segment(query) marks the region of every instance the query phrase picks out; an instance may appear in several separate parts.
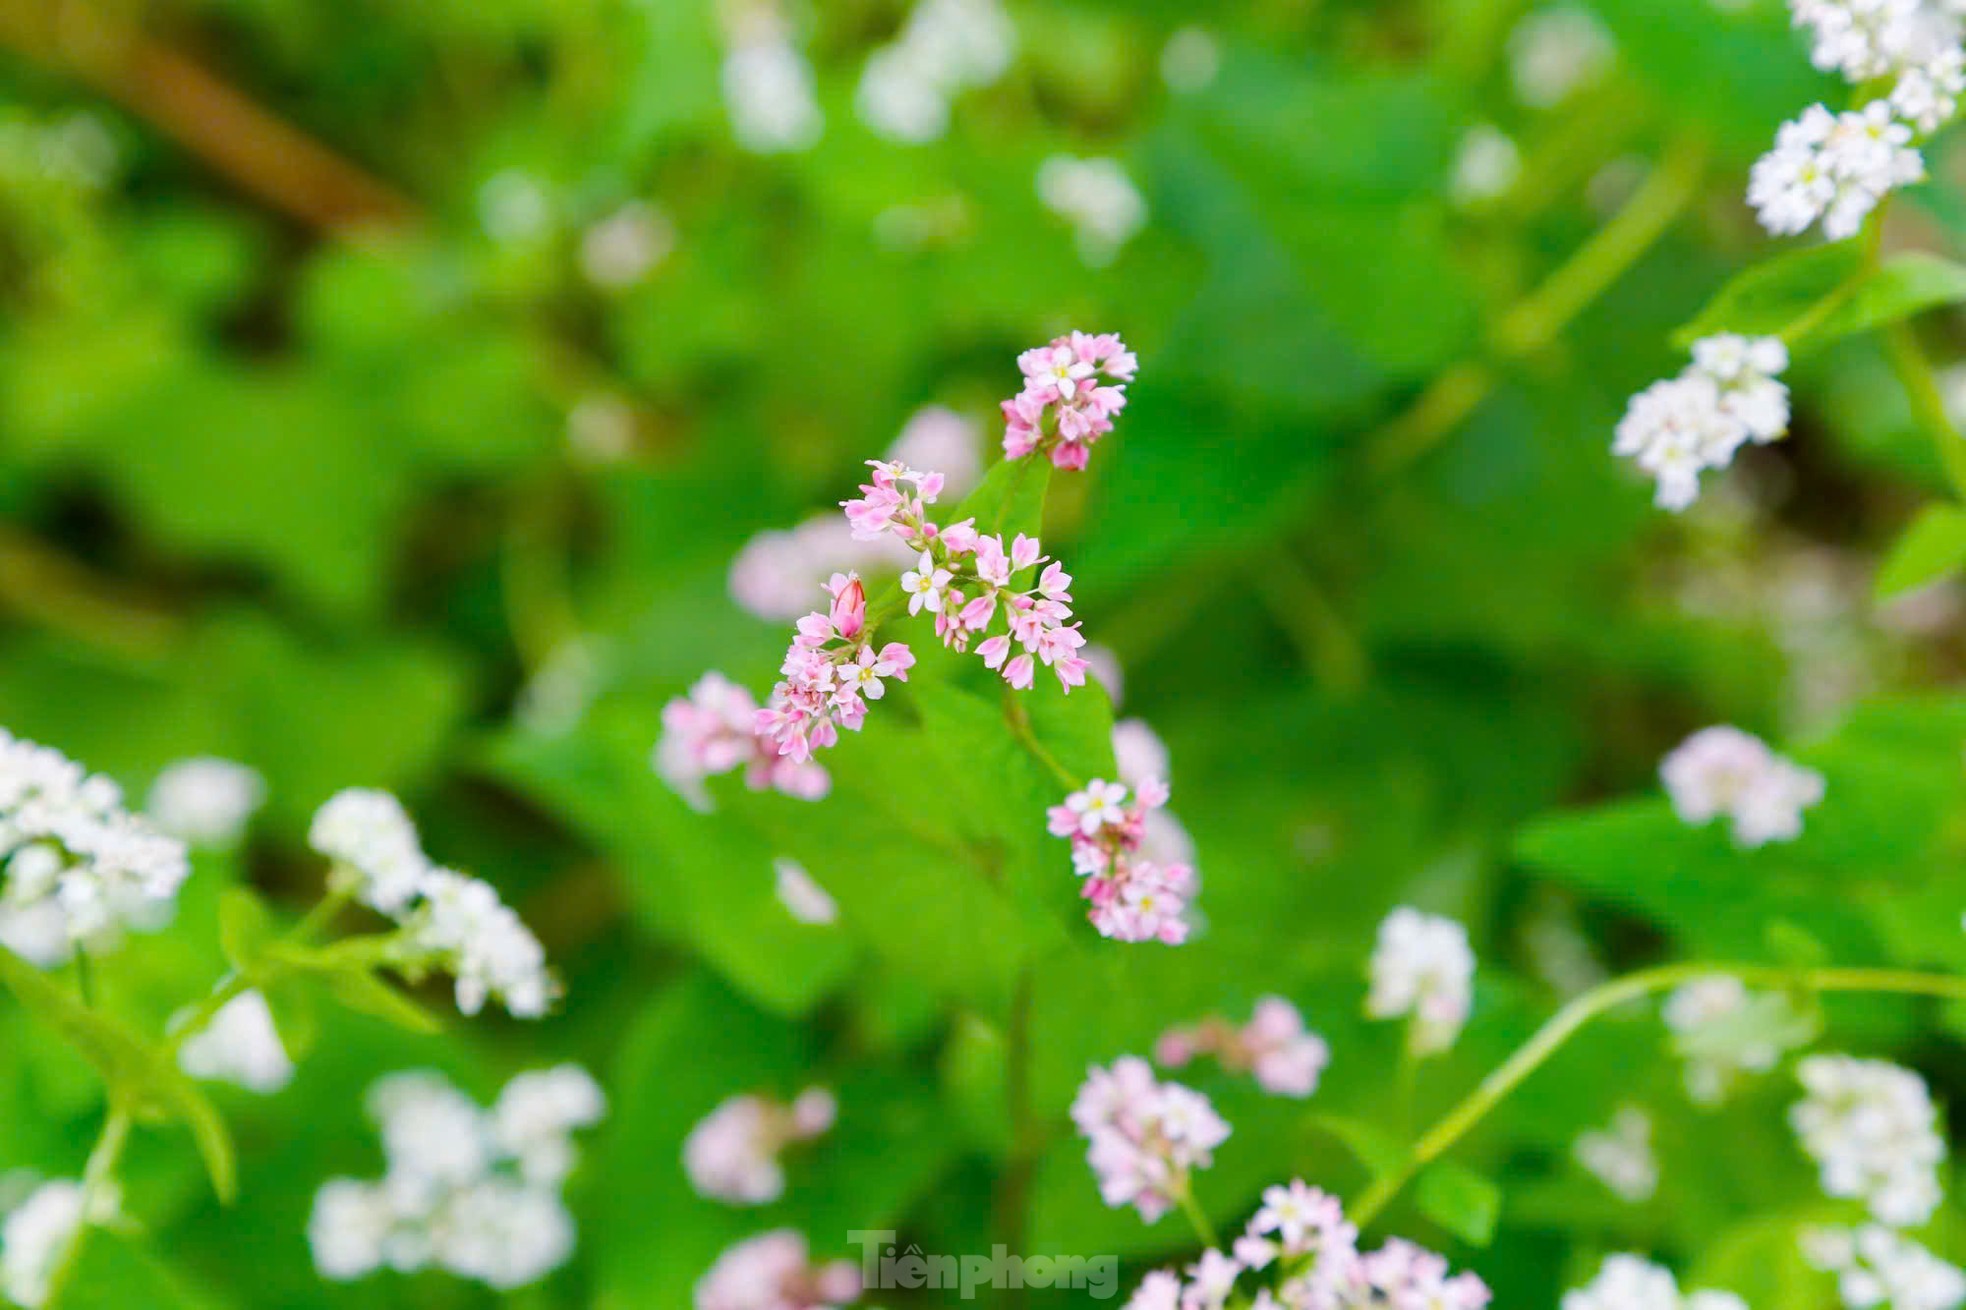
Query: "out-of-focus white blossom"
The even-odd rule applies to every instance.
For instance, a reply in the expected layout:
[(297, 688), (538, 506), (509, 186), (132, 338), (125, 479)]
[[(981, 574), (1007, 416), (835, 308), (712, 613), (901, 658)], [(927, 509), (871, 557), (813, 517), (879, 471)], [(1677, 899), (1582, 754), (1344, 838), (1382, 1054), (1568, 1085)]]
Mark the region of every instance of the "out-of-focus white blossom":
[(1532, 108), (1550, 108), (1562, 102), (1576, 91), (1598, 80), (1608, 69), (1617, 55), (1614, 43), (1599, 21), (1583, 9), (1566, 6), (1543, 10), (1525, 17), (1516, 27), (1509, 40), (1510, 71), (1518, 100)]
[(645, 201), (630, 201), (588, 227), (582, 237), (580, 249), (581, 269), (591, 284), (603, 290), (618, 291), (639, 283), (672, 252), (676, 239), (674, 226), (662, 211)]
[(513, 168), (496, 173), (481, 185), (478, 197), (479, 220), (487, 234), (500, 245), (521, 245), (539, 240), (551, 231), (555, 222), (554, 201), (544, 185), (524, 170)]
[(569, 448), (575, 456), (595, 466), (619, 463), (633, 454), (637, 444), (638, 420), (634, 406), (620, 395), (608, 392), (596, 392), (583, 397), (572, 407), (567, 416), (566, 433)]
[(1037, 176), (1038, 195), (1045, 206), (1073, 225), (1079, 253), (1086, 264), (1095, 268), (1108, 266), (1146, 223), (1148, 216), (1146, 201), (1118, 161), (1106, 157), (1082, 159), (1059, 154), (1044, 161)]
[(223, 848), (235, 845), (265, 798), (265, 780), (251, 767), (223, 759), (204, 757), (181, 760), (162, 770), (148, 793), (144, 814), (159, 830), (195, 848)]
[(1652, 1143), (1653, 1129), (1651, 1117), (1640, 1107), (1626, 1106), (1617, 1111), (1609, 1128), (1587, 1132), (1579, 1136), (1573, 1147), (1573, 1154), (1578, 1163), (1621, 1199), (1634, 1204), (1648, 1200), (1656, 1193), (1659, 1180), (1659, 1167)]
[(1897, 1228), (1923, 1224), (1937, 1207), (1942, 1195), (1938, 1172), (1947, 1154), (1936, 1112), (1922, 1077), (1911, 1071), (1885, 1061), (1819, 1054), (1803, 1060), (1796, 1071), (1807, 1095), (1791, 1109), (1790, 1120), (1806, 1152), (1819, 1164), (1823, 1189), (1831, 1197), (1863, 1200), (1878, 1223)]
[(1847, 1310), (1871, 1310), (1882, 1306), (1894, 1310), (1954, 1310), (1966, 1301), (1966, 1274), (1920, 1244), (1879, 1224), (1853, 1229), (1825, 1227), (1804, 1229), (1800, 1236), (1801, 1251), (1812, 1266), (1837, 1276), (1839, 1293)]
[(1833, 241), (1853, 236), (1887, 192), (1921, 181), (1926, 175), (1923, 157), (1912, 143), (1913, 128), (1896, 120), (1890, 101), (1878, 100), (1858, 110), (1835, 113), (1818, 103), (1778, 130), (1775, 147), (1755, 163), (1750, 175), (1748, 198), (1764, 227), (1774, 235), (1797, 235), (1821, 220), (1824, 234)]
[(778, 899), (792, 917), (799, 922), (815, 926), (829, 926), (838, 921), (838, 906), (833, 898), (802, 865), (786, 857), (780, 857), (774, 861), (775, 888)]
[(1191, 25), (1172, 33), (1162, 50), (1159, 66), (1163, 80), (1170, 89), (1178, 93), (1191, 94), (1207, 89), (1219, 75), (1222, 59), (1219, 43), (1208, 30)]
[(1814, 1035), (1814, 1023), (1780, 992), (1754, 993), (1732, 975), (1715, 974), (1683, 984), (1668, 997), (1661, 1012), (1677, 1053), (1685, 1062), (1685, 1080), (1689, 1095), (1697, 1104), (1717, 1105), (1743, 1077), (1772, 1071), (1784, 1053), (1807, 1043)]
[(1375, 1019), (1410, 1018), (1409, 1047), (1418, 1056), (1438, 1053), (1451, 1047), (1470, 1014), (1476, 961), (1465, 928), (1453, 920), (1401, 906), (1382, 922), (1371, 964), (1371, 989), (1366, 1012)]
[(1016, 30), (995, 0), (920, 0), (895, 40), (873, 52), (866, 63), (855, 100), (861, 118), (879, 134), (897, 142), (917, 144), (937, 139), (947, 131), (951, 101), (965, 90), (990, 84), (1002, 77), (1016, 51)]
[(168, 923), (174, 912), (177, 893), (191, 869), (184, 844), (124, 810), (121, 790), (109, 778), (90, 774), (58, 752), (0, 731), (0, 944), (45, 969), (66, 962), (78, 946), (97, 952), (113, 949), (125, 930), (154, 931)]
[(179, 1063), (184, 1072), (197, 1079), (229, 1082), (266, 1096), (284, 1089), (292, 1079), (295, 1068), (279, 1035), (265, 997), (254, 989), (234, 997), (218, 1010), (201, 1030), (186, 1038), (178, 1052)]
[(1514, 140), (1492, 124), (1478, 124), (1467, 131), (1461, 139), (1453, 166), (1449, 186), (1450, 195), (1457, 205), (1471, 207), (1503, 195), (1515, 186), (1521, 174), (1521, 153)]
[(723, 93), (734, 134), (742, 147), (756, 153), (796, 152), (811, 148), (821, 137), (825, 121), (816, 97), (813, 70), (803, 54), (792, 44), (783, 21), (771, 5), (751, 5), (730, 16), (731, 41), (722, 70)]
[(1746, 1304), (1732, 1292), (1700, 1291), (1682, 1294), (1672, 1272), (1637, 1255), (1617, 1254), (1606, 1258), (1592, 1282), (1585, 1287), (1567, 1292), (1561, 1300), (1561, 1310), (1747, 1310)]
[(1853, 84), (1896, 75), (1906, 69), (1927, 64), (1958, 44), (1960, 33), (1957, 15), (1949, 5), (1931, 0), (1789, 0), (1796, 25), (1810, 29), (1812, 39), (1811, 61), (1822, 71), (1839, 73)]
[(408, 1274), (432, 1266), (501, 1290), (530, 1285), (565, 1263), (575, 1247), (575, 1226), (559, 1194), (575, 1161), (571, 1134), (598, 1122), (606, 1107), (600, 1089), (582, 1069), (564, 1066), (515, 1077), (488, 1113), (434, 1072), (390, 1075), (372, 1087), (367, 1108), (380, 1129), (388, 1168), (378, 1182), (331, 1179), (317, 1193), (307, 1232), (317, 1270), (331, 1281), (354, 1281), (386, 1267)]
[(1823, 777), (1776, 754), (1756, 737), (1731, 727), (1717, 726), (1696, 732), (1663, 760), (1660, 773), (1675, 811), (1682, 821), (1697, 827), (1724, 815), (1731, 820), (1735, 842), (1746, 849), (1797, 838), (1802, 830), (1803, 812), (1822, 800), (1826, 790)]
[(1660, 381), (1633, 397), (1616, 431), (1612, 453), (1632, 459), (1658, 483), (1654, 502), (1664, 509), (1682, 510), (1698, 497), (1702, 471), (1727, 467), (1742, 444), (1766, 444), (1786, 435), (1790, 416), (1788, 390), (1778, 379), (1788, 366), (1787, 349), (1779, 339), (1720, 334), (1695, 343), (1693, 363), (1676, 378)]
[(85, 1220), (84, 1207), (88, 1205), (87, 1223), (102, 1224), (114, 1218), (121, 1203), (115, 1187), (104, 1188), (91, 1205), (80, 1182), (52, 1179), (40, 1185), (0, 1221), (0, 1296), (19, 1306), (32, 1310), (46, 1303), (55, 1269)]

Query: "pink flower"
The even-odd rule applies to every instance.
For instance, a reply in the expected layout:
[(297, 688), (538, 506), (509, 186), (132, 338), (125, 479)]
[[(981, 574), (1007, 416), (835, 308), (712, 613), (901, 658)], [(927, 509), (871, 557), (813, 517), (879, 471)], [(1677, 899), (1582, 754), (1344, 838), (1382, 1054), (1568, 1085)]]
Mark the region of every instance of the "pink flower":
[(1126, 404), (1125, 387), (1134, 377), (1138, 362), (1117, 335), (1075, 332), (1018, 357), (1025, 384), (1019, 395), (1002, 403), (1005, 424), (1004, 451), (1007, 458), (1019, 459), (1044, 449), (1057, 469), (1080, 470), (1089, 462), (1089, 447), (1112, 429), (1114, 418)]
[(1081, 893), (1090, 904), (1089, 919), (1103, 936), (1129, 942), (1158, 941), (1171, 945), (1183, 944), (1192, 930), (1187, 912), (1197, 886), (1193, 868), (1185, 862), (1158, 862), (1144, 848), (1152, 816), (1169, 798), (1165, 785), (1149, 778), (1135, 791), (1130, 805), (1126, 785), (1095, 780), (1046, 812), (1050, 832), (1071, 841), (1074, 868), (1087, 881)]
[(833, 1094), (821, 1088), (808, 1089), (788, 1106), (760, 1094), (740, 1095), (727, 1100), (694, 1127), (683, 1145), (683, 1164), (693, 1187), (703, 1197), (739, 1206), (764, 1205), (778, 1200), (785, 1191), (785, 1177), (780, 1156), (789, 1147), (813, 1141), (831, 1129), (837, 1113)]
[(1028, 653), (1013, 658), (1004, 668), (1004, 677), (1010, 686), (1018, 690), (1028, 690), (1035, 682), (1035, 664), (1033, 659)]
[(829, 617), (834, 630), (845, 640), (857, 640), (865, 629), (866, 601), (865, 589), (857, 574), (836, 575), (828, 588), (834, 599)]
[(695, 1310), (826, 1310), (856, 1303), (861, 1295), (860, 1275), (853, 1265), (843, 1261), (820, 1265), (812, 1264), (806, 1239), (794, 1230), (774, 1230), (727, 1249), (694, 1288)]
[(1251, 1021), (1240, 1028), (1213, 1014), (1194, 1027), (1169, 1029), (1156, 1044), (1157, 1059), (1164, 1065), (1177, 1068), (1201, 1054), (1212, 1054), (1227, 1071), (1251, 1073), (1260, 1087), (1274, 1095), (1304, 1098), (1313, 1094), (1331, 1055), (1324, 1039), (1307, 1031), (1298, 1009), (1282, 998), (1267, 995), (1257, 1002)]
[(1088, 1142), (1088, 1159), (1105, 1202), (1114, 1208), (1132, 1204), (1148, 1224), (1156, 1221), (1172, 1207), (1192, 1171), (1212, 1164), (1212, 1151), (1230, 1136), (1230, 1126), (1218, 1117), (1206, 1097), (1178, 1084), (1157, 1082), (1145, 1060), (1124, 1056), (1108, 1069), (1092, 1068), (1071, 1109), (1073, 1121)]
[(776, 748), (758, 736), (755, 729), (762, 713), (748, 692), (714, 671), (701, 678), (686, 697), (674, 699), (662, 710), (663, 735), (654, 754), (657, 772), (695, 807), (706, 811), (712, 804), (703, 779), (746, 766), (746, 784), (756, 791), (775, 789), (801, 799), (818, 800), (829, 791), (830, 780), (823, 767), (782, 758)]

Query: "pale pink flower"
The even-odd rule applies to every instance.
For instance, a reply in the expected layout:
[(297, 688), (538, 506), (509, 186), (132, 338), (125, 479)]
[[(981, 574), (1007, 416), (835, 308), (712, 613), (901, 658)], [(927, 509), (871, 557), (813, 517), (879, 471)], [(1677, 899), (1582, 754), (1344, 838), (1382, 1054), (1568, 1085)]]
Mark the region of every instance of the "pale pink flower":
[(1025, 379), (1022, 392), (1002, 404), (1006, 427), (1004, 446), (1006, 458), (1019, 458), (1046, 450), (1057, 469), (1082, 470), (1088, 463), (1090, 446), (1112, 430), (1114, 418), (1126, 403), (1125, 385), (1133, 379), (1138, 363), (1117, 335), (1074, 333), (1020, 355), (1018, 363)]
[(1135, 1057), (1123, 1057), (1107, 1069), (1091, 1068), (1071, 1108), (1073, 1121), (1088, 1142), (1088, 1162), (1096, 1176), (1103, 1199), (1111, 1207), (1134, 1206), (1146, 1222), (1153, 1223), (1169, 1210), (1187, 1187), (1191, 1171), (1212, 1164), (1212, 1153), (1231, 1133), (1204, 1096), (1178, 1084), (1157, 1082), (1148, 1063)]
[(655, 751), (655, 768), (665, 781), (695, 807), (706, 811), (712, 804), (703, 780), (745, 766), (747, 785), (754, 790), (774, 789), (802, 799), (818, 800), (828, 792), (831, 781), (823, 768), (805, 761), (787, 759), (758, 738), (754, 730), (760, 712), (749, 692), (713, 671), (700, 678), (687, 696), (671, 700), (662, 712), (663, 735)]
[(1047, 812), (1049, 831), (1071, 841), (1074, 869), (1087, 880), (1081, 893), (1090, 904), (1089, 919), (1103, 936), (1129, 942), (1155, 941), (1179, 945), (1190, 935), (1189, 906), (1196, 889), (1196, 879), (1189, 863), (1161, 863), (1144, 849), (1151, 815), (1167, 803), (1166, 785), (1150, 778), (1134, 791), (1130, 805), (1126, 786), (1097, 779)]
[(695, 1126), (684, 1143), (683, 1163), (692, 1185), (701, 1196), (735, 1205), (751, 1206), (771, 1203), (784, 1195), (785, 1177), (781, 1157), (787, 1148), (815, 1140), (832, 1128), (837, 1107), (831, 1093), (817, 1087), (806, 1091), (789, 1106), (759, 1094), (739, 1095), (724, 1102)]
[(861, 1298), (860, 1272), (850, 1263), (841, 1261), (820, 1265), (813, 1263), (805, 1237), (790, 1229), (771, 1231), (743, 1242), (725, 1251), (694, 1288), (694, 1310), (829, 1310), (854, 1304)]
[(1192, 1027), (1170, 1029), (1156, 1043), (1156, 1060), (1169, 1067), (1182, 1067), (1201, 1054), (1212, 1054), (1228, 1072), (1251, 1072), (1260, 1087), (1275, 1095), (1305, 1099), (1314, 1093), (1331, 1054), (1324, 1039), (1307, 1031), (1298, 1008), (1278, 996), (1261, 997), (1248, 1024), (1239, 1028), (1220, 1016), (1210, 1016)]

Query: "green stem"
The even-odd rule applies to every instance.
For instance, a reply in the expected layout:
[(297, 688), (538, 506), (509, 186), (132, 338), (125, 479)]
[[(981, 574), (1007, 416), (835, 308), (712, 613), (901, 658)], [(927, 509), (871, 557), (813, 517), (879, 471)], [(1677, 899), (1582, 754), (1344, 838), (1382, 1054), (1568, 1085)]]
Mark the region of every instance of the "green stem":
[(1785, 344), (1794, 346), (1820, 327), (1852, 299), (1876, 271), (1881, 260), (1885, 213), (1891, 198), (1887, 195), (1872, 212), (1859, 239), (1863, 242), (1863, 258), (1858, 268), (1838, 286), (1812, 305), (1778, 334)]
[(1952, 422), (1944, 397), (1910, 322), (1899, 321), (1880, 330), (1881, 341), (1893, 369), (1907, 394), (1914, 417), (1930, 438), (1957, 498), (1966, 500), (1966, 441)]
[(1451, 1149), (1497, 1106), (1592, 1020), (1626, 1003), (1708, 975), (1731, 975), (1749, 984), (1817, 992), (1865, 992), (1931, 996), (1966, 1001), (1966, 978), (1901, 970), (1845, 968), (1789, 969), (1769, 966), (1684, 963), (1653, 968), (1606, 982), (1566, 1004), (1534, 1035), (1418, 1141), (1399, 1168), (1379, 1178), (1350, 1210), (1350, 1218), (1362, 1229), (1376, 1219), (1419, 1172)]
[(1214, 1227), (1194, 1196), (1191, 1175), (1184, 1175), (1173, 1193), (1173, 1197), (1206, 1248), (1220, 1249), (1219, 1238)]
[[(997, 1241), (1013, 1252), (1023, 1251), (1028, 1234), (1030, 1192), (1043, 1149), (1042, 1130), (1032, 1105), (1031, 1084), (1032, 1025), (1034, 1000), (1034, 968), (1028, 961), (1018, 974), (1006, 1028), (1005, 1091), (1007, 1116), (1010, 1127), (1009, 1156), (993, 1197), (993, 1229)], [(1029, 1299), (1020, 1289), (1017, 1304)]]
[[(258, 984), (258, 980), (235, 968), (229, 971), (167, 1039), (167, 1049), (173, 1054), (195, 1035), (204, 1030), (225, 1006)], [(326, 929), (353, 898), (350, 891), (332, 886), (320, 901), (280, 939), (280, 944), (290, 946), (306, 946)]]
[(1031, 755), (1052, 772), (1069, 791), (1079, 790), (1084, 784), (1061, 763), (1036, 737), (1027, 710), (1014, 689), (1006, 689), (1004, 696), (1004, 713), (1006, 721), (1013, 734)]
[(1253, 572), (1254, 585), (1272, 617), (1291, 640), (1318, 682), (1338, 697), (1356, 695), (1368, 677), (1368, 659), (1362, 644), (1311, 573), (1289, 551), (1273, 551), (1269, 557), (1270, 567)]
[(128, 1110), (113, 1102), (98, 1140), (89, 1157), (82, 1181), (81, 1216), (54, 1264), (43, 1306), (47, 1310), (58, 1306), (78, 1267), (97, 1213), (101, 1207), (130, 1136), (133, 1120)]

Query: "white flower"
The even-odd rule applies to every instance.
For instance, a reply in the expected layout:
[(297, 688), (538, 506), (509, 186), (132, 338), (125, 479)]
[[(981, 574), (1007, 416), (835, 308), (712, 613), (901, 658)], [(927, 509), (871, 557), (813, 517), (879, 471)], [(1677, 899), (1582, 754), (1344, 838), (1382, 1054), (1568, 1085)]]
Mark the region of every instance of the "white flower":
[(258, 772), (244, 765), (217, 758), (192, 758), (172, 764), (159, 774), (147, 796), (146, 815), (161, 831), (197, 848), (222, 848), (234, 845), (265, 798), (265, 784)]
[(550, 231), (554, 222), (553, 202), (546, 190), (534, 177), (520, 169), (506, 169), (487, 179), (479, 190), (478, 205), (481, 224), (492, 239), (501, 244), (516, 244), (538, 240)]
[(1519, 22), (1509, 39), (1510, 70), (1518, 100), (1532, 108), (1547, 108), (1557, 105), (1579, 89), (1600, 79), (1615, 57), (1616, 49), (1609, 35), (1595, 18), (1581, 9), (1562, 7), (1535, 13)]
[(1777, 379), (1788, 369), (1789, 356), (1785, 343), (1774, 337), (1750, 338), (1735, 334), (1720, 334), (1697, 341), (1693, 347), (1693, 368), (1713, 381), (1720, 392), (1720, 409), (1744, 428), (1749, 439), (1764, 444), (1786, 435), (1790, 416), (1788, 388)]
[(1037, 190), (1043, 204), (1074, 227), (1081, 259), (1092, 268), (1110, 264), (1147, 221), (1147, 203), (1119, 163), (1109, 158), (1080, 159), (1060, 154), (1047, 159), (1038, 170)]
[(1955, 116), (1961, 95), (1966, 93), (1966, 51), (1955, 45), (1943, 50), (1927, 62), (1904, 70), (1890, 95), (1890, 104), (1897, 117), (1912, 125), (1920, 134), (1929, 136)]
[(800, 152), (816, 144), (823, 131), (823, 116), (816, 99), (812, 69), (802, 55), (782, 36), (767, 35), (738, 43), (726, 56), (722, 74), (723, 90), (735, 136), (742, 147), (756, 153)]
[(1178, 93), (1193, 94), (1206, 89), (1214, 82), (1219, 73), (1222, 61), (1219, 43), (1206, 29), (1192, 26), (1179, 29), (1170, 36), (1161, 53), (1160, 68), (1162, 79), (1170, 89)]
[(950, 101), (964, 90), (995, 82), (1008, 67), (1015, 50), (1015, 31), (995, 0), (921, 0), (894, 41), (872, 52), (865, 66), (855, 101), (861, 117), (876, 133), (898, 142), (917, 145), (943, 136), (950, 122)]
[(800, 864), (788, 858), (782, 857), (774, 861), (775, 882), (777, 897), (792, 917), (800, 923), (817, 926), (831, 925), (839, 919), (837, 903)]
[(630, 201), (590, 226), (581, 237), (580, 258), (582, 271), (590, 282), (602, 290), (617, 291), (637, 284), (672, 252), (676, 238), (673, 224), (659, 209), (644, 201)]
[(269, 1006), (260, 991), (252, 990), (239, 994), (219, 1009), (202, 1030), (185, 1040), (179, 1051), (179, 1066), (193, 1078), (230, 1082), (266, 1096), (284, 1089), (291, 1080), (295, 1069), (275, 1026)]
[(1839, 72), (1854, 84), (1887, 76), (1934, 58), (1959, 38), (1956, 20), (1925, 0), (1790, 0), (1796, 25), (1810, 28), (1813, 36), (1812, 61), (1821, 70)]
[(598, 1121), (606, 1105), (591, 1077), (572, 1065), (515, 1077), (489, 1114), (435, 1073), (392, 1074), (372, 1087), (368, 1108), (381, 1129), (389, 1170), (375, 1183), (331, 1179), (316, 1195), (308, 1233), (317, 1270), (326, 1278), (348, 1282), (387, 1267), (409, 1274), (432, 1265), (503, 1291), (536, 1282), (571, 1257), (576, 1231), (558, 1191), (574, 1163), (572, 1132)]
[(1864, 1200), (1879, 1223), (1896, 1228), (1924, 1224), (1942, 1199), (1938, 1172), (1947, 1152), (1924, 1080), (1911, 1071), (1883, 1061), (1820, 1054), (1803, 1060), (1797, 1072), (1807, 1096), (1791, 1109), (1790, 1121), (1807, 1153), (1819, 1164), (1823, 1189), (1831, 1197)]
[(125, 811), (119, 787), (104, 776), (90, 775), (59, 752), (0, 732), (0, 944), (45, 968), (65, 963), (79, 944), (98, 952), (113, 948), (125, 930), (153, 931), (170, 922), (178, 890), (191, 870), (185, 845)]
[(1826, 791), (1822, 777), (1777, 755), (1752, 735), (1724, 725), (1698, 731), (1667, 756), (1661, 765), (1661, 777), (1676, 813), (1687, 824), (1700, 825), (1724, 815), (1732, 819), (1735, 843), (1751, 849), (1773, 841), (1790, 841), (1801, 834), (1803, 811), (1821, 801)]
[(1675, 1051), (1686, 1061), (1685, 1080), (1690, 1097), (1701, 1105), (1717, 1105), (1743, 1076), (1771, 1072), (1786, 1051), (1806, 1043), (1815, 1033), (1811, 1020), (1799, 1012), (1789, 998), (1780, 992), (1751, 993), (1736, 976), (1715, 974), (1686, 983), (1673, 992), (1662, 1007), (1662, 1018), (1673, 1035)]
[(1804, 1257), (1814, 1266), (1838, 1276), (1840, 1296), (1848, 1310), (1865, 1310), (1888, 1305), (1891, 1310), (1954, 1310), (1966, 1300), (1966, 1274), (1914, 1241), (1878, 1224), (1855, 1229), (1827, 1228), (1804, 1229), (1799, 1238)]
[(1094, 779), (1083, 789), (1069, 795), (1064, 803), (1065, 809), (1076, 815), (1079, 833), (1088, 837), (1097, 835), (1102, 828), (1125, 823), (1128, 788), (1120, 783)]
[(1607, 1257), (1593, 1281), (1583, 1288), (1567, 1292), (1561, 1300), (1561, 1310), (1747, 1310), (1744, 1302), (1730, 1292), (1696, 1291), (1682, 1296), (1672, 1272), (1637, 1255), (1618, 1254)]
[(56, 1265), (74, 1237), (83, 1220), (84, 1190), (78, 1182), (58, 1180), (44, 1183), (0, 1223), (0, 1291), (9, 1301), (31, 1309), (46, 1302)]
[(1676, 378), (1658, 382), (1632, 398), (1626, 414), (1617, 427), (1612, 453), (1631, 458), (1657, 481), (1656, 502), (1663, 509), (1682, 510), (1699, 496), (1699, 475), (1704, 469), (1725, 467), (1748, 435), (1746, 427), (1723, 408), (1721, 391), (1711, 378), (1693, 369)]
[(309, 842), (313, 849), (344, 867), (354, 877), (356, 894), (368, 906), (391, 916), (403, 911), (420, 892), (430, 868), (413, 823), (399, 801), (387, 792), (369, 789), (347, 789), (335, 795), (316, 812), (310, 827)]
[(567, 413), (566, 434), (569, 449), (582, 460), (597, 465), (615, 464), (626, 459), (634, 452), (637, 438), (637, 416), (634, 406), (618, 394), (600, 391), (582, 397)]
[(1577, 1162), (1622, 1200), (1633, 1203), (1649, 1200), (1656, 1192), (1659, 1180), (1658, 1163), (1652, 1147), (1653, 1126), (1650, 1116), (1639, 1107), (1627, 1106), (1616, 1112), (1610, 1128), (1581, 1134), (1572, 1148)]
[(504, 904), (490, 884), (446, 869), (431, 869), (425, 876), (421, 902), (405, 921), (406, 935), (399, 957), (411, 969), (437, 963), (455, 975), (456, 1004), (465, 1015), (476, 1014), (489, 998), (496, 998), (514, 1018), (543, 1017), (557, 991), (547, 967), (544, 949), (517, 914)]
[(1925, 178), (1923, 156), (1911, 144), (1912, 128), (1893, 119), (1891, 103), (1879, 99), (1859, 110), (1834, 115), (1822, 105), (1811, 106), (1800, 118), (1781, 127), (1774, 148), (1757, 162), (1751, 172), (1748, 198), (1765, 228), (1775, 235), (1794, 235), (1822, 219), (1824, 235), (1835, 241), (1854, 235), (1885, 193)]
[(1464, 926), (1450, 919), (1424, 914), (1407, 906), (1395, 910), (1382, 922), (1371, 964), (1371, 992), (1366, 1005), (1369, 1016), (1381, 1019), (1411, 1017), (1409, 1044), (1415, 1055), (1429, 1055), (1451, 1047), (1470, 1014), (1476, 962)]
[(931, 552), (923, 551), (914, 570), (903, 573), (901, 580), (902, 591), (909, 596), (909, 614), (915, 615), (926, 609), (932, 613), (941, 613), (945, 594), (952, 576), (948, 570), (938, 567)]
[(1448, 191), (1457, 206), (1470, 207), (1503, 195), (1515, 185), (1521, 174), (1521, 155), (1514, 140), (1492, 124), (1477, 124), (1462, 136), (1453, 167)]

